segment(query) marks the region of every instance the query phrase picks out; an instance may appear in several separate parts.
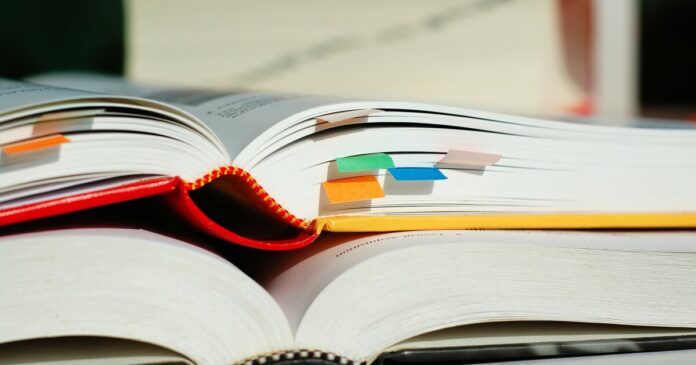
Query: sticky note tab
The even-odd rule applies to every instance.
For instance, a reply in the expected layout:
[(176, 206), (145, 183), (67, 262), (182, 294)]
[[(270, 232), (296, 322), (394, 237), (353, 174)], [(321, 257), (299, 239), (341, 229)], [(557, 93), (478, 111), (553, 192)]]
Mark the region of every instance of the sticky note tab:
[(391, 168), (395, 166), (392, 159), (389, 155), (382, 153), (376, 153), (374, 154), (369, 154), (338, 158), (336, 160), (338, 171), (342, 173), (347, 172), (361, 171), (379, 169), (384, 169)]
[(366, 117), (373, 113), (382, 111), (377, 109), (361, 109), (357, 110), (354, 110), (323, 115), (315, 118), (320, 121), (324, 121), (330, 123), (334, 123), (356, 118), (362, 117)]
[(12, 144), (8, 145), (2, 147), (2, 152), (8, 154), (8, 155), (40, 150), (66, 143), (70, 142), (70, 140), (64, 136), (60, 134), (54, 135), (30, 140)]
[(441, 159), (437, 164), (438, 167), (467, 168), (482, 168), (496, 163), (503, 157), (499, 155), (457, 150), (449, 150), (446, 156)]
[(384, 197), (384, 192), (375, 176), (361, 176), (327, 181), (322, 184), (331, 204), (355, 201), (365, 200)]
[(399, 167), (397, 168), (389, 168), (388, 171), (396, 180), (401, 181), (412, 181), (435, 180), (444, 180), (448, 178), (438, 169), (434, 167)]

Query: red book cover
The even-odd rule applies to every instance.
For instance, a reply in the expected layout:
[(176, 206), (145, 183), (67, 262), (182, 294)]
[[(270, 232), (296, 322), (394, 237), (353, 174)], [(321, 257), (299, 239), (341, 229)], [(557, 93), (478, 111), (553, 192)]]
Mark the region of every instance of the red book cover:
[[(258, 249), (271, 250), (288, 250), (302, 247), (312, 242), (318, 235), (309, 229), (309, 222), (300, 220), (276, 203), (254, 179), (244, 170), (233, 167), (221, 167), (190, 183), (186, 183), (178, 177), (158, 177), (124, 185), (14, 207), (0, 211), (0, 226), (4, 226), (78, 211), (158, 195), (164, 197), (170, 208), (200, 230), (227, 241)], [(228, 188), (236, 190), (236, 199), (243, 200), (262, 209), (263, 213), (296, 228), (292, 237), (285, 237), (278, 239), (261, 239), (246, 237), (227, 228), (213, 220), (202, 210), (191, 196), (191, 192), (197, 190), (223, 176), (227, 178), (225, 183)]]

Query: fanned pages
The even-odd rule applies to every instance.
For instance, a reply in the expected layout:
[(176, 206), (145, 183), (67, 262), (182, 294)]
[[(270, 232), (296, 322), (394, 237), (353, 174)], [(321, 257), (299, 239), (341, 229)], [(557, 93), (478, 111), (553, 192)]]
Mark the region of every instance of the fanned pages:
[[(237, 262), (245, 267), (246, 274), (214, 253), (167, 237), (137, 230), (77, 229), (0, 237), (0, 345), (53, 337), (97, 337), (139, 341), (169, 349), (196, 364), (260, 364), (305, 357), (332, 364), (368, 364), (385, 351), (423, 347), (423, 341), (436, 348), (529, 342), (665, 338), (696, 335), (696, 284), (696, 233), (592, 233), (525, 231), (428, 231), (375, 235), (326, 235), (317, 245), (280, 256), (256, 251)], [(477, 336), (498, 323), (507, 330), (508, 337)], [(529, 327), (542, 320), (546, 327)]]
[(265, 353), (283, 350), (292, 347), (290, 330), (278, 306), (263, 289), (235, 267), (211, 252), (173, 239), (144, 231), (107, 229), (77, 229), (3, 237), (0, 241), (0, 324), (0, 343), (39, 338), (67, 336), (92, 336), (120, 338), (146, 342), (170, 349), (184, 355), (198, 364), (229, 364), (237, 362), (250, 353)]
[[(270, 249), (288, 249), (305, 245), (324, 229), (336, 231), (481, 228), (547, 228), (696, 227), (696, 143), (696, 129), (672, 130), (605, 127), (548, 121), (409, 102), (353, 100), (326, 97), (134, 86), (121, 80), (90, 75), (61, 75), (40, 77), (34, 81), (73, 89), (6, 81), (0, 84), (0, 177), (0, 225), (163, 192), (142, 187), (154, 179), (170, 179), (171, 190), (181, 190), (178, 196), (180, 211), (209, 233), (249, 246)], [(226, 212), (237, 210), (242, 217), (270, 218), (288, 228), (281, 235), (269, 237), (263, 227), (248, 232), (235, 225), (235, 219), (225, 219)], [(111, 194), (113, 190), (126, 185), (139, 194)], [(89, 199), (106, 195), (102, 201)]]

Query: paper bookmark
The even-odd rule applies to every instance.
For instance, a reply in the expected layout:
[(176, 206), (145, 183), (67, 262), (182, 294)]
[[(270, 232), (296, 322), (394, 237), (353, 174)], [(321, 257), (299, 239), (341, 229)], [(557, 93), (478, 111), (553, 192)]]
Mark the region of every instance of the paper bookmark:
[(56, 146), (70, 142), (70, 140), (61, 134), (49, 136), (20, 142), (8, 145), (2, 147), (2, 152), (9, 155), (40, 150)]
[(388, 168), (389, 173), (393, 176), (395, 180), (400, 181), (414, 181), (437, 180), (444, 180), (448, 178), (438, 169), (434, 167), (400, 167), (396, 168)]
[(456, 150), (449, 150), (446, 156), (437, 162), (436, 166), (448, 168), (477, 168), (481, 169), (494, 164), (498, 162), (503, 157), (499, 155), (466, 151)]
[(384, 197), (384, 192), (375, 176), (361, 176), (327, 181), (322, 184), (331, 204), (346, 202), (365, 200)]
[(391, 168), (395, 166), (392, 159), (388, 154), (381, 153), (360, 155), (338, 158), (336, 160), (338, 170), (340, 173), (371, 170)]
[(315, 118), (320, 121), (324, 121), (330, 123), (334, 123), (356, 118), (362, 117), (366, 117), (373, 113), (383, 111), (378, 109), (361, 109), (357, 110), (354, 110), (323, 115)]

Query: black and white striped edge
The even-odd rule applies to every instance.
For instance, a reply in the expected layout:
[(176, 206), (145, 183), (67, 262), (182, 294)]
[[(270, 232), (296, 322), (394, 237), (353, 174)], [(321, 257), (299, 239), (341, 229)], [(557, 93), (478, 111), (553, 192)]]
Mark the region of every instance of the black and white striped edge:
[(290, 360), (311, 359), (322, 360), (334, 363), (340, 365), (367, 365), (367, 361), (359, 362), (331, 353), (315, 350), (292, 350), (294, 351), (281, 352), (245, 360), (234, 365), (271, 365), (277, 362)]

